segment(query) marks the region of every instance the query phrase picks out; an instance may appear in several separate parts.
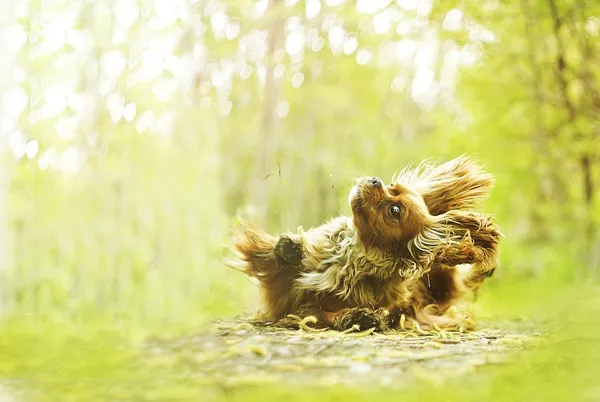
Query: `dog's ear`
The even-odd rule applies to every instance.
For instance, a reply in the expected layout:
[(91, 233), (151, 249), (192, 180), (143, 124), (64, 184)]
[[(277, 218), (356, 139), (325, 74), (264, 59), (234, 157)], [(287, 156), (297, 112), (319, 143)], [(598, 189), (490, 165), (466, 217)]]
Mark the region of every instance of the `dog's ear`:
[(402, 181), (404, 177), (410, 179), (414, 188), (422, 195), (431, 215), (438, 215), (453, 210), (468, 210), (473, 208), (488, 195), (494, 184), (494, 178), (470, 157), (461, 156), (439, 165), (421, 165), (415, 169), (404, 172), (396, 179)]

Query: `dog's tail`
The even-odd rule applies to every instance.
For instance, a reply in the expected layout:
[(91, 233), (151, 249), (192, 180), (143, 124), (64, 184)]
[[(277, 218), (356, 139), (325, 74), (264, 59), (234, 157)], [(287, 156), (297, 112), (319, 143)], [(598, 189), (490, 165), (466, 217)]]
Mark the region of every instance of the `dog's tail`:
[(268, 281), (274, 277), (280, 271), (274, 251), (277, 240), (274, 236), (270, 235), (251, 224), (248, 221), (242, 220), (241, 227), (234, 232), (233, 241), (233, 245), (234, 257), (227, 260), (227, 265), (263, 282)]
[(259, 280), (265, 316), (277, 320), (296, 310), (301, 295), (293, 291), (292, 282), (296, 276), (302, 260), (302, 247), (298, 240), (293, 240), (288, 236), (275, 237), (264, 232), (246, 221), (242, 221), (241, 228), (234, 233), (233, 241), (234, 257), (225, 263), (229, 266), (238, 270), (249, 276)]

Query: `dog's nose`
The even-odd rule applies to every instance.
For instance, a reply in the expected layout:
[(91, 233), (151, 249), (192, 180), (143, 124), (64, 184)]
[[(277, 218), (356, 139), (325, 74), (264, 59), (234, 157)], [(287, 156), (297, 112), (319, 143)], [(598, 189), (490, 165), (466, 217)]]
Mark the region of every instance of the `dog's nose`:
[(369, 182), (373, 187), (378, 188), (383, 186), (383, 182), (380, 178), (376, 177), (373, 177), (369, 179)]

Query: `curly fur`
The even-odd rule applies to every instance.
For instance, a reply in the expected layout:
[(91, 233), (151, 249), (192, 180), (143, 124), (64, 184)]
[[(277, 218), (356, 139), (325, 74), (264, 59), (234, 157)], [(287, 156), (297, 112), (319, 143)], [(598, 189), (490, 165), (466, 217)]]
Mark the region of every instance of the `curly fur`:
[[(453, 307), (471, 290), (475, 289), (492, 273), (496, 263), (498, 244), (501, 234), (489, 217), (468, 210), (486, 195), (493, 185), (492, 177), (468, 158), (461, 157), (437, 166), (423, 164), (414, 169), (404, 169), (387, 187), (377, 178), (360, 179), (350, 193), (349, 201), (353, 217), (337, 217), (316, 228), (274, 237), (244, 223), (234, 242), (237, 253), (232, 265), (261, 283), (266, 314), (270, 319), (281, 320), (289, 314), (315, 315), (319, 326), (346, 329), (354, 317), (362, 323), (377, 323), (380, 328), (398, 326), (403, 315), (421, 326), (436, 328), (471, 327), (473, 320), (455, 314)], [(365, 309), (373, 312), (371, 319), (365, 319)], [(456, 267), (468, 264), (469, 269), (463, 272)]]

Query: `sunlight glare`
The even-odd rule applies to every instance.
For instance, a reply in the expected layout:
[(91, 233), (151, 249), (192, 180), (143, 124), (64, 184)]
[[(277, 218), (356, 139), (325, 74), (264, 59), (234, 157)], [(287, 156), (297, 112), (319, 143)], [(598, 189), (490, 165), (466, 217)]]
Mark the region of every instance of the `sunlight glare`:
[(290, 33), (286, 38), (285, 47), (286, 52), (290, 55), (294, 55), (298, 54), (302, 52), (304, 48), (306, 40), (305, 34), (299, 30), (295, 30)]
[(306, 18), (311, 19), (312, 19), (319, 15), (319, 14), (321, 10), (321, 4), (320, 0), (306, 0)]
[(463, 24), (463, 14), (461, 10), (457, 9), (451, 9), (446, 15), (442, 23), (443, 30), (452, 31), (457, 31), (461, 29)]
[(356, 56), (356, 60), (359, 65), (365, 65), (371, 60), (372, 56), (372, 52), (366, 49), (361, 49), (357, 51)]

